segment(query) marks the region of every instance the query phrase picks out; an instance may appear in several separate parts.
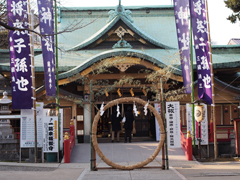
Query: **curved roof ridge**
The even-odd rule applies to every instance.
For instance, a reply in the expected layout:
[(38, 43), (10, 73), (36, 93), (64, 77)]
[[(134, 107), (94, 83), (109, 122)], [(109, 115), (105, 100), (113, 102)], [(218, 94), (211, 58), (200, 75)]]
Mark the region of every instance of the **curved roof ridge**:
[[(59, 79), (62, 79), (67, 78), (73, 76), (86, 69), (90, 66), (99, 61), (108, 58), (118, 56), (136, 57), (141, 58), (150, 62), (161, 68), (168, 66), (165, 64), (160, 60), (156, 58), (149, 54), (142, 51), (130, 49), (111, 49), (113, 50), (106, 51), (96, 55), (88, 59), (82, 64), (66, 72), (59, 74)], [(182, 75), (182, 71), (179, 69), (175, 67), (172, 67), (172, 72), (177, 75)]]
[(119, 14), (108, 23), (102, 28), (90, 37), (81, 43), (67, 50), (68, 51), (75, 51), (80, 50), (85, 47), (89, 45), (98, 39), (110, 30), (117, 22), (120, 19), (132, 30), (144, 39), (145, 39), (156, 46), (157, 46), (164, 49), (175, 49), (175, 48), (165, 45), (159, 42), (154, 38), (147, 34), (135, 25), (130, 22), (127, 18), (120, 14)]
[(139, 35), (151, 43), (159, 47), (166, 49), (175, 49), (175, 48), (165, 45), (159, 42), (154, 38), (151, 36), (147, 34), (142, 30), (132, 23), (130, 23), (130, 21), (126, 18), (123, 16), (120, 17), (123, 22), (125, 23), (133, 30)]
[(119, 16), (117, 16), (104, 26), (102, 27), (104, 28), (102, 28), (94, 34), (79, 44), (67, 50), (68, 51), (74, 51), (79, 50), (89, 45), (98, 39), (104, 34), (111, 29), (114, 25), (119, 19)]

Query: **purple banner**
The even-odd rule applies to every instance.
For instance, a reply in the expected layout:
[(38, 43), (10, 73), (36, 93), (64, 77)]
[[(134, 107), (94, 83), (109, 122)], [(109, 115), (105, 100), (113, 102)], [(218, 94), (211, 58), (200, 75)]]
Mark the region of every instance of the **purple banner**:
[(49, 96), (56, 96), (56, 92), (55, 73), (55, 65), (54, 44), (54, 35), (53, 37), (54, 31), (53, 8), (53, 1), (51, 0), (39, 0), (37, 1), (38, 5), (39, 17), (40, 32), (43, 36), (41, 39), (42, 48), (42, 52), (44, 65), (45, 83), (46, 95)]
[(185, 90), (186, 93), (190, 94), (191, 92), (191, 74), (190, 55), (190, 43), (189, 39), (190, 39), (189, 27), (188, 4), (189, 4), (188, 0), (174, 0), (174, 8), (176, 24), (178, 40), (179, 51), (180, 53), (181, 66), (183, 79)]
[(198, 97), (203, 100), (208, 104), (212, 104), (212, 92), (211, 71), (210, 61), (209, 50), (209, 46), (207, 24), (206, 12), (205, 1), (201, 0), (190, 0), (191, 21), (192, 21), (193, 36), (195, 48), (197, 66), (198, 86)]
[[(12, 97), (12, 109), (30, 109), (33, 107), (32, 92), (31, 66), (30, 49), (30, 43), (28, 31), (9, 31), (9, 41), (10, 59), (11, 75)], [(8, 22), (9, 26), (20, 28), (25, 28), (26, 30), (29, 26), (28, 25), (27, 0), (7, 0), (8, 18)]]

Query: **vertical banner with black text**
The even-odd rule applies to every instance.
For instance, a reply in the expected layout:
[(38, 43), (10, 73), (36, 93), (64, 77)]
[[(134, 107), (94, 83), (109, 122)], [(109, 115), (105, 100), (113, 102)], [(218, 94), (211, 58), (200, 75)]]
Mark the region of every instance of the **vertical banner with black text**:
[(171, 148), (180, 148), (181, 146), (181, 140), (180, 123), (180, 103), (178, 102), (166, 102), (166, 113), (167, 127), (167, 131), (168, 147)]
[(58, 152), (58, 116), (50, 116), (48, 117), (43, 117), (43, 152)]
[[(206, 104), (202, 104), (200, 105), (204, 105), (205, 110), (205, 114), (206, 114), (204, 119), (201, 123), (200, 133), (201, 141), (201, 145), (208, 145), (208, 127), (207, 106)], [(192, 135), (193, 134), (192, 127), (192, 105), (187, 103), (186, 105), (186, 109), (187, 125), (187, 131), (190, 131)], [(195, 119), (195, 125), (194, 123), (195, 129), (195, 140), (197, 146), (198, 144), (199, 132), (198, 123)], [(197, 105), (196, 103), (195, 105)]]

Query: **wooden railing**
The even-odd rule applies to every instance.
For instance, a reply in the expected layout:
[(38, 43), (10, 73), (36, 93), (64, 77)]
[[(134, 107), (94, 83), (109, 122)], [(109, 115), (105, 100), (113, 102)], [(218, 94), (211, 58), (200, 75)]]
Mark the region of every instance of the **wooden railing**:
[[(235, 127), (217, 127), (217, 142), (229, 142), (231, 141), (230, 136), (231, 135), (234, 128)], [(213, 123), (211, 122), (209, 126), (209, 142), (214, 142), (214, 136), (213, 127)]]
[[(216, 127), (217, 131), (217, 142), (229, 142), (231, 141), (230, 136), (232, 134), (233, 134), (234, 127), (233, 126), (231, 127), (224, 127), (218, 126)], [(208, 138), (209, 142), (214, 142), (214, 135), (213, 128), (213, 124), (211, 121), (208, 128)], [(182, 132), (185, 134), (186, 134), (186, 127), (181, 127)]]

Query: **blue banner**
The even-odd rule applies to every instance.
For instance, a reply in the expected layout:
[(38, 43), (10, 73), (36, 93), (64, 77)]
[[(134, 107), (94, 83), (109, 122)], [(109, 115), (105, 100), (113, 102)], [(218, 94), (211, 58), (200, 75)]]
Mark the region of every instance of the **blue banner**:
[(190, 0), (190, 5), (191, 17), (193, 33), (194, 44), (196, 56), (197, 67), (198, 89), (198, 97), (203, 100), (208, 104), (212, 104), (212, 90), (211, 73), (210, 58), (208, 37), (207, 20), (206, 6), (205, 1), (199, 0)]
[(180, 56), (181, 64), (182, 74), (185, 90), (186, 93), (190, 94), (191, 92), (191, 73), (190, 54), (190, 43), (189, 38), (190, 40), (189, 25), (189, 16), (188, 9), (189, 11), (188, 4), (189, 4), (188, 0), (174, 0), (174, 8), (176, 25), (177, 31), (178, 43)]
[(56, 96), (56, 92), (55, 71), (55, 65), (54, 44), (54, 29), (53, 8), (53, 1), (51, 0), (39, 0), (37, 1), (38, 5), (39, 17), (40, 33), (43, 35), (41, 39), (42, 49), (43, 61), (44, 65), (45, 83), (46, 95), (49, 96)]
[[(30, 48), (29, 43), (30, 45), (29, 32), (27, 31), (9, 31), (9, 39), (10, 61), (11, 75), (12, 97), (12, 109), (30, 109), (33, 107), (32, 92), (31, 66), (31, 57)], [(7, 0), (8, 20), (9, 27), (10, 26), (22, 29), (29, 29), (28, 23), (27, 2), (26, 0)]]

